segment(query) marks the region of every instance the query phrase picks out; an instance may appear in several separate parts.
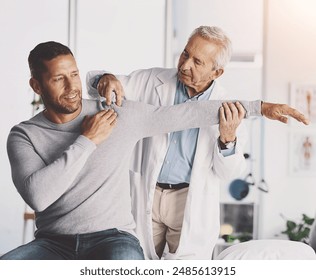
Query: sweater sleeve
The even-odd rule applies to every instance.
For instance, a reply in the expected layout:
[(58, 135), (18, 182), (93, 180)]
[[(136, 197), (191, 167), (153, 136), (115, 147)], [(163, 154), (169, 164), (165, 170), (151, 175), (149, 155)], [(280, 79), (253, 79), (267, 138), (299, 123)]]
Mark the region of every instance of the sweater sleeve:
[(23, 132), (13, 129), (10, 133), (8, 138), (7, 145), (8, 156), (10, 161), (12, 177), (14, 183), (18, 191), (27, 204), (34, 210), (39, 212), (44, 210), (58, 199), (71, 185), (76, 177), (82, 169), (90, 155), (95, 150), (96, 145), (85, 137), (81, 135), (56, 159), (51, 164), (46, 164), (37, 152), (29, 139)]
[[(158, 107), (142, 103), (134, 103), (135, 108), (134, 115), (138, 117), (135, 121), (138, 125), (134, 128), (139, 131), (140, 138), (142, 138), (175, 131), (179, 131), (193, 128), (204, 127), (217, 124), (219, 123), (219, 109), (223, 102), (227, 102), (229, 101), (217, 100), (207, 100), (209, 101), (189, 102), (183, 103), (178, 105)], [(255, 101), (238, 101), (242, 104), (246, 111), (246, 118), (253, 116), (261, 116), (261, 100)]]

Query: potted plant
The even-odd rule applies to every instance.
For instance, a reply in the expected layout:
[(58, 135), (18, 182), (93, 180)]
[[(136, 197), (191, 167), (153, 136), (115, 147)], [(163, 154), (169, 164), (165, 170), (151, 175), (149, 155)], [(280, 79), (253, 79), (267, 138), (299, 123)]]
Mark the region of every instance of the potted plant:
[(282, 233), (287, 235), (289, 239), (289, 240), (296, 241), (304, 242), (304, 243), (308, 244), (309, 232), (310, 234), (311, 227), (314, 221), (314, 218), (309, 218), (306, 214), (302, 214), (302, 218), (301, 219), (298, 223), (291, 220), (286, 220), (286, 230), (282, 231)]

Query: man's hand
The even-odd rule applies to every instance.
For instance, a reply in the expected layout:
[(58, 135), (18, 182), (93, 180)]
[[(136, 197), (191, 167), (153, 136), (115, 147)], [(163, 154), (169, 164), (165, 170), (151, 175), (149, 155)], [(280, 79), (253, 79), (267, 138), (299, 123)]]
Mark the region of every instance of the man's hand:
[(103, 110), (99, 112), (92, 116), (86, 116), (83, 121), (81, 125), (81, 134), (83, 135), (92, 141), (97, 145), (106, 140), (111, 133), (116, 124), (117, 120), (117, 115), (112, 108), (111, 110)]
[(242, 105), (238, 102), (234, 103), (228, 102), (230, 103), (223, 103), (223, 106), (220, 108), (219, 113), (219, 120), (220, 118), (219, 124), (220, 138), (221, 142), (225, 143), (235, 141), (236, 137), (236, 131), (242, 120), (245, 116), (245, 110)]
[(122, 99), (124, 95), (124, 90), (120, 82), (114, 75), (110, 74), (106, 74), (101, 77), (101, 78), (98, 83), (97, 87), (98, 93), (102, 96), (106, 98), (106, 104), (109, 105), (111, 104), (111, 95), (113, 91), (116, 95), (116, 104), (120, 107), (122, 103)]
[(273, 120), (277, 120), (281, 122), (286, 123), (288, 122), (288, 117), (286, 116), (289, 116), (295, 119), (299, 122), (303, 122), (306, 126), (307, 125), (309, 124), (309, 120), (305, 117), (305, 115), (301, 113), (297, 110), (285, 104), (279, 104), (269, 103), (263, 102), (262, 105), (261, 111), (263, 116)]

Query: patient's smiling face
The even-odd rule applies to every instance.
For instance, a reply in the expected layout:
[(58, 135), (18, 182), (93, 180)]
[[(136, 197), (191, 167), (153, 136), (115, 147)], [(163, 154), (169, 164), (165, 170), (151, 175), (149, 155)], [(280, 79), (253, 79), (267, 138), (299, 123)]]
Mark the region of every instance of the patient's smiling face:
[(80, 113), (82, 104), (82, 87), (78, 69), (74, 57), (70, 54), (65, 55), (60, 55), (48, 61), (44, 61), (44, 63), (46, 70), (41, 76), (41, 81), (33, 79), (30, 83), (34, 85), (33, 88), (42, 98), (46, 109), (44, 113), (47, 118), (53, 122), (58, 123), (62, 123), (67, 122), (75, 118)]

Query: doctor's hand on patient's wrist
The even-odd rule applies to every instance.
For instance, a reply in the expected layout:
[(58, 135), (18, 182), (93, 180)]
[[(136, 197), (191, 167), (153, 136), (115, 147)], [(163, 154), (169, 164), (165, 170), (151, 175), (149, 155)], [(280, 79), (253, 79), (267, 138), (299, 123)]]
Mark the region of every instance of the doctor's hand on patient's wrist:
[(309, 121), (307, 117), (303, 114), (297, 110), (291, 107), (286, 104), (278, 104), (272, 103), (262, 102), (261, 108), (261, 112), (263, 116), (272, 120), (277, 120), (281, 122), (286, 123), (288, 122), (288, 117), (291, 117), (295, 119), (299, 122), (303, 122), (305, 125), (309, 125)]
[(236, 137), (236, 131), (238, 127), (243, 119), (245, 115), (245, 110), (242, 105), (238, 102), (234, 103), (230, 102), (228, 103), (223, 103), (222, 107), (219, 110), (219, 128), (220, 136), (219, 138), (222, 143), (226, 143), (235, 141)]
[(109, 105), (111, 104), (111, 98), (112, 92), (114, 92), (116, 96), (116, 104), (119, 106), (123, 105), (122, 104), (122, 100), (125, 94), (122, 86), (121, 83), (114, 75), (110, 74), (104, 74), (100, 79), (97, 85), (97, 89), (99, 94), (104, 97), (106, 98), (106, 104)]

